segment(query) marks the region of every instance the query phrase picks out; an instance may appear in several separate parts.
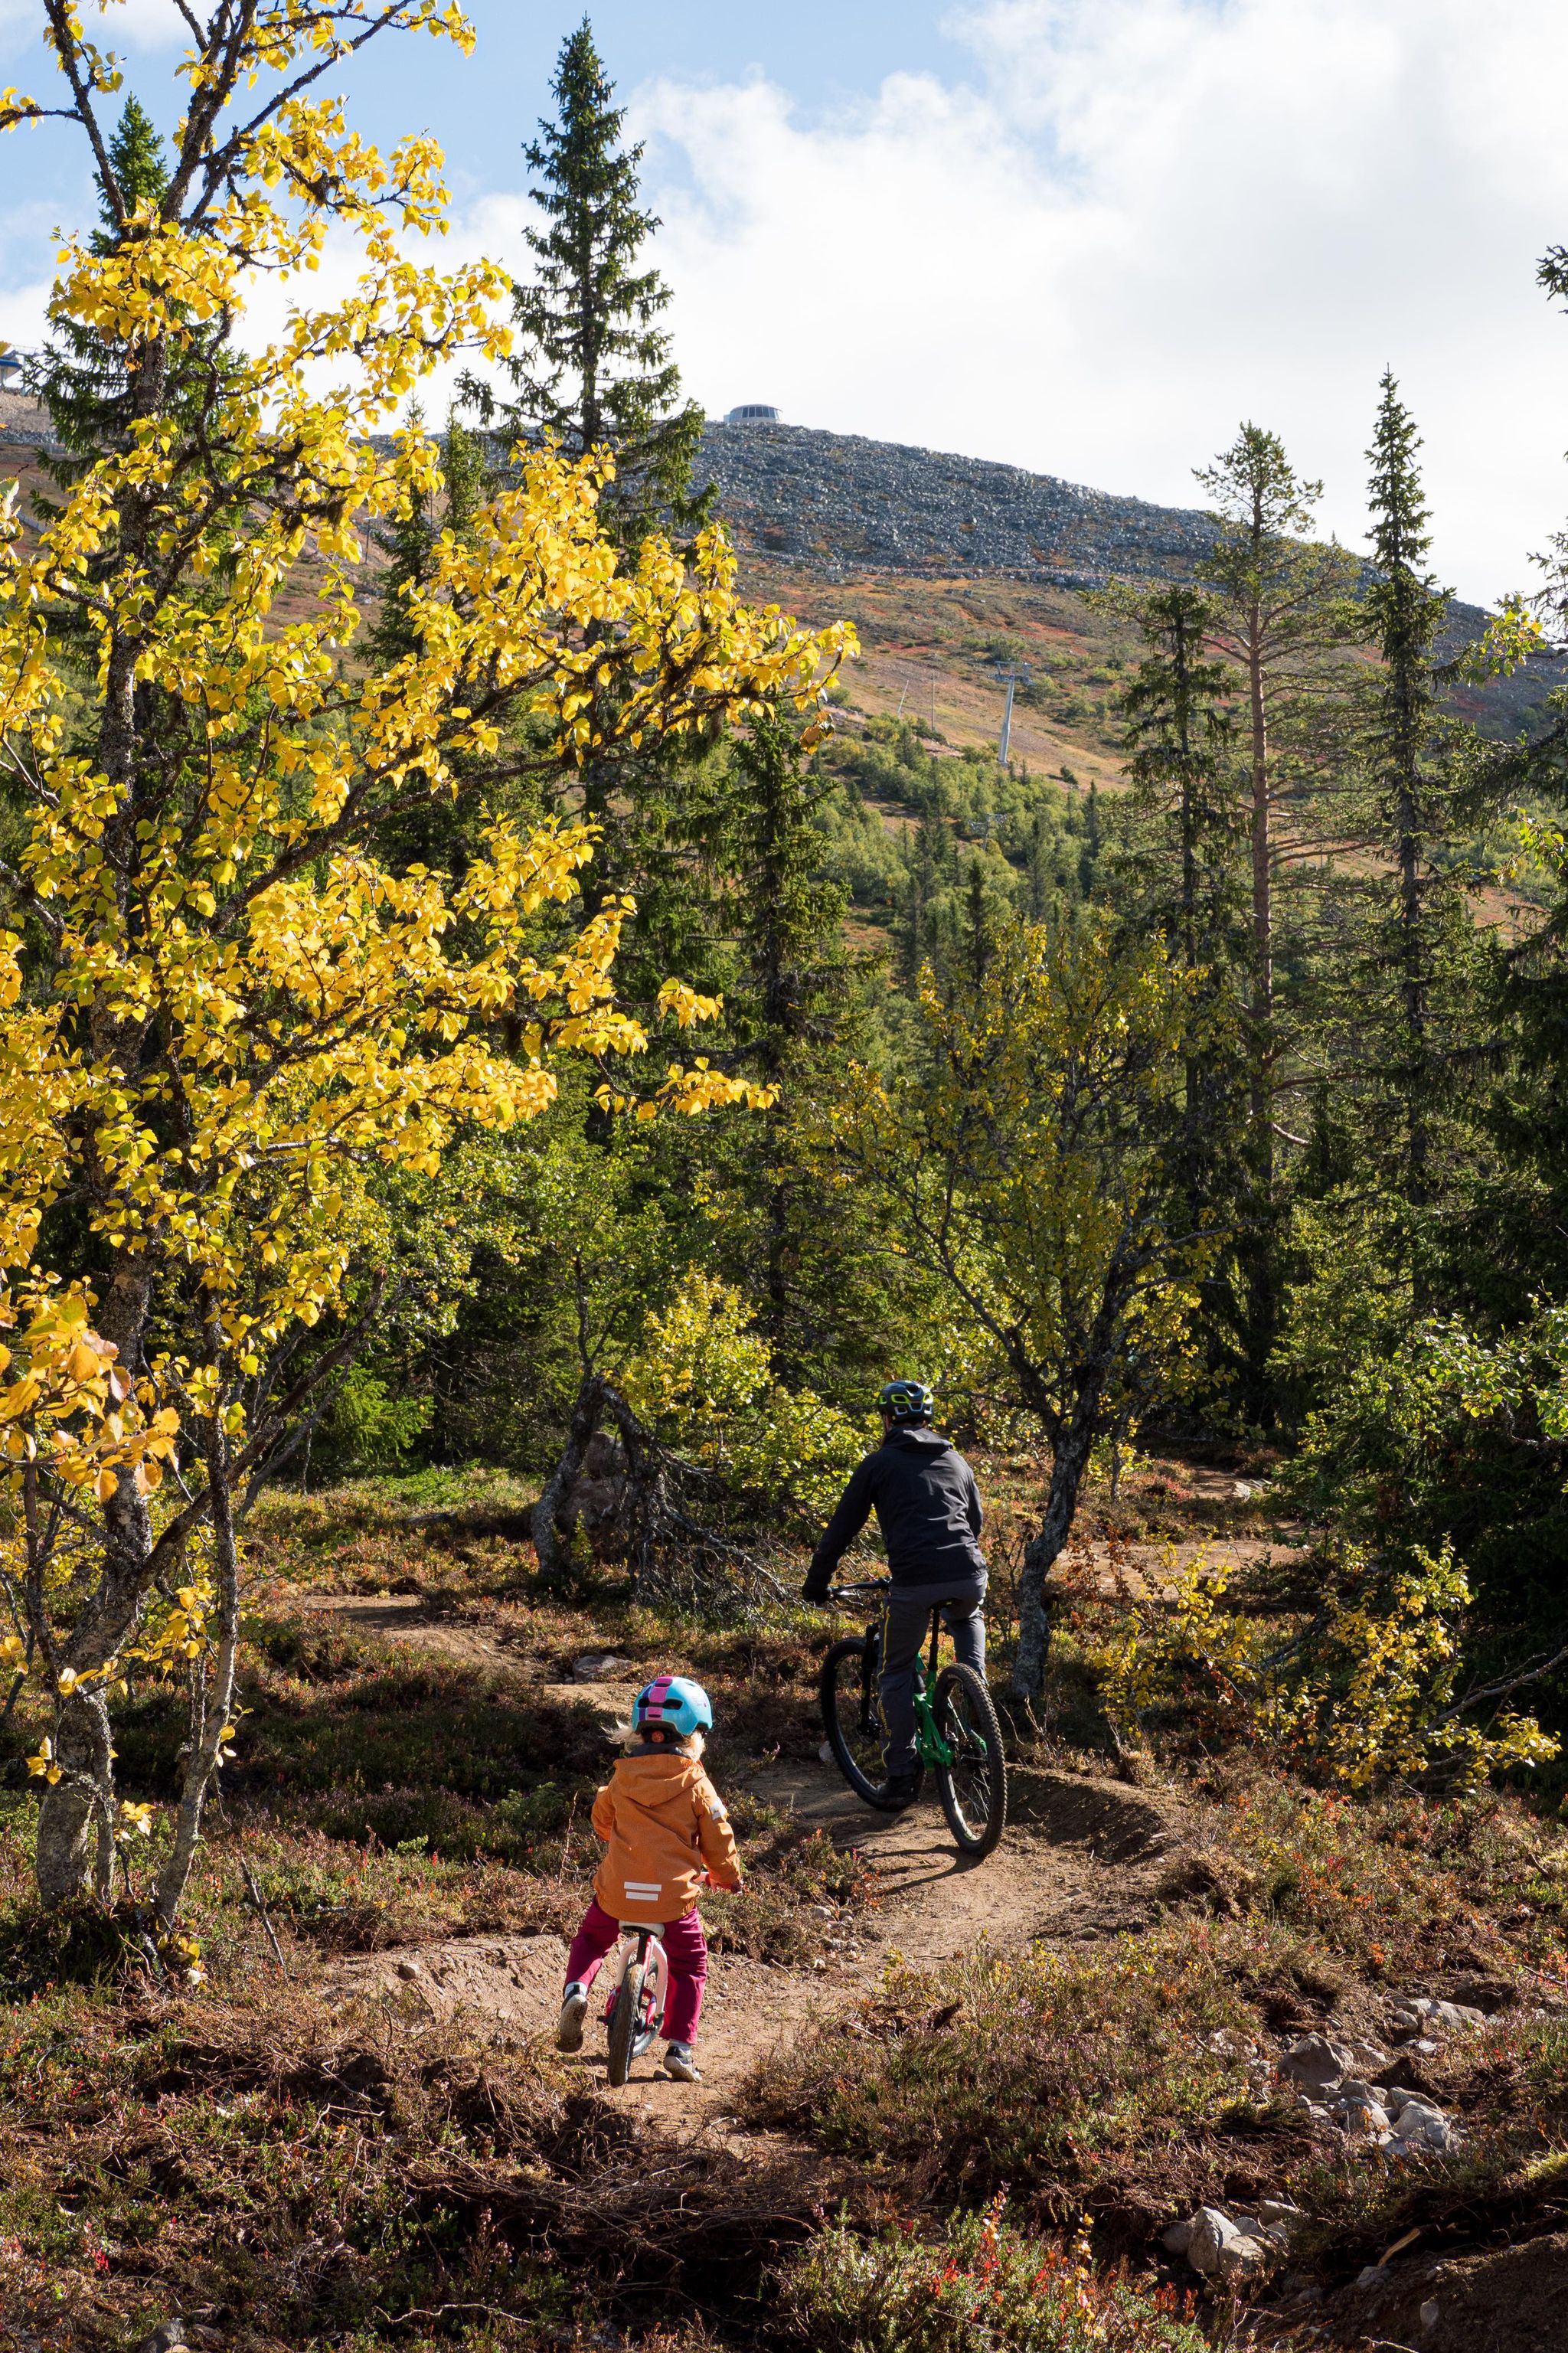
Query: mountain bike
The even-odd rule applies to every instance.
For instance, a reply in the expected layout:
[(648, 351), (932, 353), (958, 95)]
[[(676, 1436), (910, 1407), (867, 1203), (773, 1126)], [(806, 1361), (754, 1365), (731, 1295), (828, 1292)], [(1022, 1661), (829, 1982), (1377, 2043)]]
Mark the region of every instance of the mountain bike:
[(608, 2036), (607, 2080), (615, 2088), (626, 2084), (633, 2060), (647, 2052), (661, 2030), (668, 1982), (667, 1956), (657, 1928), (644, 1924), (622, 1923), (618, 1970), (604, 2012)]
[[(944, 1815), (959, 1849), (978, 1858), (991, 1853), (1001, 1838), (1006, 1815), (1006, 1767), (1000, 1722), (986, 1682), (977, 1671), (953, 1661), (938, 1669), (941, 1603), (932, 1608), (928, 1661), (917, 1660), (915, 1687), (918, 1773), (933, 1770)], [(863, 1635), (843, 1638), (829, 1648), (822, 1666), (819, 1687), (825, 1731), (833, 1756), (851, 1788), (868, 1804), (879, 1806), (886, 1731), (879, 1695), (886, 1603)], [(840, 1602), (866, 1594), (887, 1596), (889, 1581), (875, 1580), (833, 1588), (831, 1599)]]

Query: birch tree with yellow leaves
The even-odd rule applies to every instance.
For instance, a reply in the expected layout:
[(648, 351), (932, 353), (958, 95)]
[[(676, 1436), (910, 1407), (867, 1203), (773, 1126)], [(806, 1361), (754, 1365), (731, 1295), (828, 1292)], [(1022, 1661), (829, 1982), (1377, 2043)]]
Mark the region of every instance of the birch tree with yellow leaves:
[[(235, 1514), (321, 1384), (348, 1359), (384, 1295), (378, 1177), (437, 1170), (456, 1138), (530, 1120), (552, 1103), (561, 1057), (593, 1058), (605, 1103), (630, 1115), (702, 1112), (747, 1097), (697, 1057), (637, 1084), (647, 1037), (615, 1003), (613, 965), (630, 902), (573, 912), (595, 830), (570, 812), (531, 827), (508, 812), (505, 788), (531, 768), (565, 774), (763, 705), (808, 704), (843, 641), (739, 603), (728, 545), (711, 530), (685, 561), (656, 534), (624, 559), (598, 524), (605, 461), (532, 448), (408, 593), (409, 652), (382, 667), (365, 659), (359, 586), (369, 526), (439, 495), (434, 449), (417, 430), (386, 431), (412, 386), (459, 349), (500, 356), (505, 276), (483, 261), (442, 273), (409, 255), (446, 224), (439, 153), (419, 137), (384, 155), (359, 139), (321, 82), (373, 38), (407, 34), (471, 44), (461, 13), (435, 0), (182, 0), (184, 106), (161, 195), (135, 199), (117, 187), (106, 121), (120, 68), (89, 36), (78, 0), (40, 0), (57, 95), (4, 94), (0, 127), (63, 124), (86, 142), (111, 228), (63, 245), (51, 313), (62, 335), (97, 340), (123, 389), (117, 426), (31, 529), (14, 520), (0, 554), (0, 723), (8, 852), (0, 871), (0, 1260), (9, 1273), (0, 1421), (16, 1502), (0, 1555), (14, 1661), (42, 1683), (53, 1721), (32, 1762), (40, 1788), (37, 1877), (46, 1903), (114, 1893), (118, 1841), (147, 1826), (114, 1787), (111, 1696), (138, 1673), (187, 1676), (193, 1713), (178, 1810), (158, 1831), (157, 1915), (172, 1936), (215, 1768), (232, 1739), (241, 1587)], [(468, 799), (479, 849), (458, 879), (378, 857), (377, 840), (432, 796)], [(358, 241), (360, 276), (342, 301), (312, 307), (307, 294), (328, 234)], [(289, 287), (294, 304), (276, 341), (247, 342), (245, 293), (263, 271)], [(685, 1028), (713, 1008), (673, 976), (659, 1002)]]

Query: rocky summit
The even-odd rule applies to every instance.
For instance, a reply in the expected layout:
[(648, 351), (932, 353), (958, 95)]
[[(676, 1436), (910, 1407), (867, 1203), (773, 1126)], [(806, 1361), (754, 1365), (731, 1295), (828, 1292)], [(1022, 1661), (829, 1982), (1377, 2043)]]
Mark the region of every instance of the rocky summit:
[(718, 485), (720, 508), (740, 542), (757, 553), (804, 561), (828, 573), (867, 567), (918, 573), (997, 572), (1070, 588), (1096, 587), (1113, 574), (1166, 578), (1185, 575), (1214, 538), (1212, 521), (1200, 511), (1165, 507), (990, 461), (801, 427), (748, 421), (710, 424), (698, 468)]

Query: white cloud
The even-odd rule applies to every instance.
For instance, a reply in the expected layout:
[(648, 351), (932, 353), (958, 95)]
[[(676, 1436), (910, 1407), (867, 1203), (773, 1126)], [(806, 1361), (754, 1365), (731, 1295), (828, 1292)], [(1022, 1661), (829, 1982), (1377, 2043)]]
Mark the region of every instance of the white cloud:
[(1363, 458), (1381, 368), (1393, 364), (1423, 430), (1440, 568), (1468, 594), (1492, 597), (1524, 576), (1526, 557), (1568, 507), (1568, 333), (1532, 283), (1535, 259), (1568, 229), (1568, 164), (1554, 115), (1568, 69), (1568, 14), (1558, 0), (1521, 0), (1506, 14), (1461, 0), (996, 0), (955, 20), (976, 61), (971, 84), (896, 73), (858, 109), (807, 124), (772, 83), (694, 88), (666, 79), (637, 94), (634, 127), (650, 139), (647, 192), (666, 220), (658, 256), (677, 293), (674, 322), (688, 383), (715, 411), (743, 398), (776, 400), (793, 420), (992, 456), (1114, 489), (1190, 503), (1191, 472), (1248, 416), (1280, 430), (1302, 468), (1328, 480), (1327, 517), (1349, 539), (1362, 533)]

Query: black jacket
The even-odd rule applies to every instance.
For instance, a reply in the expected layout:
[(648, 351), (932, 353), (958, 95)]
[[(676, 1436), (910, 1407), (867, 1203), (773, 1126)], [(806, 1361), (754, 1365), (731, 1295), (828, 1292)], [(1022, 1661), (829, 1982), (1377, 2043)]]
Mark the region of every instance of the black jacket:
[(987, 1566), (976, 1542), (983, 1525), (983, 1512), (973, 1470), (950, 1441), (925, 1426), (893, 1428), (878, 1449), (864, 1458), (854, 1472), (813, 1556), (805, 1588), (807, 1599), (825, 1595), (842, 1556), (875, 1509), (886, 1546), (892, 1584), (900, 1588), (925, 1588), (984, 1578)]

